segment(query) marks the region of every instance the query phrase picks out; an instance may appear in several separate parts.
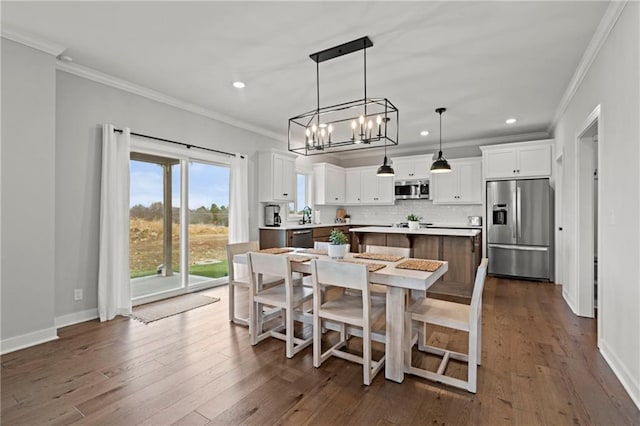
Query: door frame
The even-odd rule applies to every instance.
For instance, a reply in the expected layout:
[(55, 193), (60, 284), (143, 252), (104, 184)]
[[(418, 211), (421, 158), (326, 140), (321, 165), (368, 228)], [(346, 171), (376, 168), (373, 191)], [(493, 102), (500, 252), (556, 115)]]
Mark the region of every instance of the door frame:
[[(585, 234), (592, 240), (594, 236), (593, 229), (594, 222), (583, 214), (584, 208), (593, 208), (593, 197), (585, 199), (580, 195), (582, 191), (589, 182), (593, 182), (593, 175), (581, 173), (581, 164), (587, 154), (583, 141), (584, 136), (593, 125), (597, 125), (598, 142), (597, 147), (597, 167), (599, 178), (597, 184), (598, 197), (597, 206), (597, 234), (598, 244), (596, 250), (598, 257), (598, 303), (600, 308), (598, 315), (598, 346), (600, 346), (601, 326), (603, 316), (602, 306), (604, 281), (601, 267), (605, 260), (601, 249), (602, 243), (602, 201), (601, 192), (603, 176), (602, 167), (602, 147), (604, 142), (603, 135), (603, 125), (601, 105), (599, 104), (587, 117), (576, 134), (575, 141), (575, 157), (574, 172), (575, 188), (574, 195), (575, 199), (574, 222), (576, 224), (574, 245), (576, 254), (573, 266), (575, 281), (575, 299), (577, 315), (594, 318), (595, 314), (593, 284), (594, 271), (593, 260), (593, 252), (591, 258), (580, 252)], [(589, 206), (581, 206), (585, 203), (589, 203)]]

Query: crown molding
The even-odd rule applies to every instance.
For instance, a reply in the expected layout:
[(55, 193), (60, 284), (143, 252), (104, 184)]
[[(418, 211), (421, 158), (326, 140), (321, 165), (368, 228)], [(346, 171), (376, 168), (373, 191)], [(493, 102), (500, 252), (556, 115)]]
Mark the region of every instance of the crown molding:
[(578, 65), (567, 88), (564, 93), (557, 108), (553, 119), (547, 131), (551, 133), (566, 110), (588, 72), (594, 61), (620, 16), (628, 0), (616, 0), (610, 2), (608, 7), (603, 16)]
[[(448, 142), (443, 146), (444, 150), (452, 148), (468, 147), (486, 145), (494, 145), (508, 143), (549, 139), (550, 137), (549, 133), (545, 131), (533, 132), (503, 136), (463, 140)], [(439, 147), (439, 141), (435, 141), (430, 143), (410, 144), (399, 148), (395, 146), (391, 148), (387, 147), (388, 157), (395, 157), (409, 155), (418, 155), (432, 150), (437, 151)], [(355, 150), (341, 155), (341, 159), (347, 159), (369, 157), (376, 157), (380, 156), (379, 150), (370, 149), (365, 152), (359, 153)], [(380, 149), (384, 148), (381, 145)]]
[(27, 34), (22, 31), (17, 30), (5, 24), (2, 24), (1, 36), (7, 39), (24, 45), (46, 53), (56, 57), (66, 50), (66, 47), (37, 36), (31, 34)]
[(162, 93), (104, 73), (88, 67), (59, 60), (57, 62), (57, 69), (84, 78), (112, 87), (190, 112), (216, 120), (235, 127), (265, 136), (276, 141), (282, 141), (285, 136), (230, 117)]

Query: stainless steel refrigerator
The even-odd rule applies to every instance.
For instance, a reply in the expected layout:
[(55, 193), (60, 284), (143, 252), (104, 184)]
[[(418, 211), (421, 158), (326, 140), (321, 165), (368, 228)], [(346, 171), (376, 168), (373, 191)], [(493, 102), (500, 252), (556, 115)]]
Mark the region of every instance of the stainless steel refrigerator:
[(488, 272), (492, 274), (553, 281), (553, 193), (548, 179), (526, 179), (524, 180), (488, 181), (486, 198), (487, 202), (487, 237), (489, 265)]

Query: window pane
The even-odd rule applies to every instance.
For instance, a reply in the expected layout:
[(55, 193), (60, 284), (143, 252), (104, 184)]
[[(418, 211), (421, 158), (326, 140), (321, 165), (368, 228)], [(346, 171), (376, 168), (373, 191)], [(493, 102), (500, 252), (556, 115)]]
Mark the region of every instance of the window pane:
[(308, 205), (307, 195), (306, 188), (307, 187), (306, 183), (307, 177), (303, 174), (297, 174), (297, 204), (296, 209), (299, 214), (304, 207)]
[(226, 257), (226, 246), (228, 239), (229, 172), (229, 168), (221, 166), (191, 161), (189, 167), (189, 286), (212, 279), (228, 276), (228, 267)]

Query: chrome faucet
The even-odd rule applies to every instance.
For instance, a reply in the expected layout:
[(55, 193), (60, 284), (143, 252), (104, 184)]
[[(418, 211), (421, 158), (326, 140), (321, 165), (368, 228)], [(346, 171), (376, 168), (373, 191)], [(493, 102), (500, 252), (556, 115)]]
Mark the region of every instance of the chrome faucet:
[(302, 211), (303, 215), (303, 224), (310, 223), (311, 223), (311, 219), (312, 211), (310, 207), (309, 206), (305, 206)]

